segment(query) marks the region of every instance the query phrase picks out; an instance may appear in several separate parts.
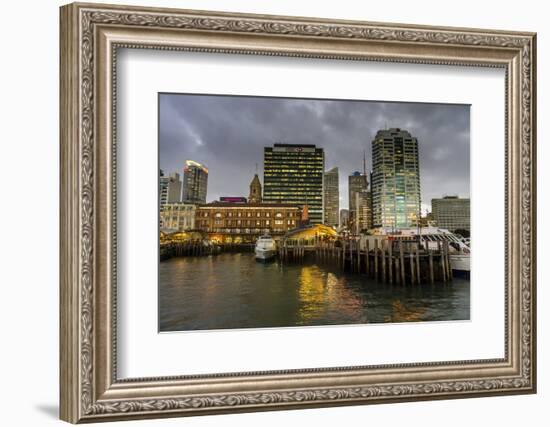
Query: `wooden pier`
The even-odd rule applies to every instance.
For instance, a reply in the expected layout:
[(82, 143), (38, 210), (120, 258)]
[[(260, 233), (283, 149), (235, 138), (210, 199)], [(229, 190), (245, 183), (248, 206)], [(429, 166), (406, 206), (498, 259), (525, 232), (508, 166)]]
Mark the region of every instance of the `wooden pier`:
[(212, 243), (206, 244), (202, 241), (186, 240), (186, 241), (165, 243), (160, 245), (160, 260), (162, 261), (174, 257), (186, 257), (201, 256), (216, 255), (223, 252), (239, 253), (242, 252), (253, 252), (255, 245), (251, 243)]
[(452, 280), (452, 271), (449, 256), (449, 242), (438, 242), (437, 249), (429, 248), (426, 242), (425, 246), (416, 240), (391, 239), (341, 239), (329, 241), (317, 240), (313, 241), (283, 241), (278, 248), (279, 259), (283, 262), (302, 263), (306, 258), (311, 259), (318, 263), (332, 266), (341, 270), (365, 275), (370, 278), (386, 283), (404, 285), (415, 285), (423, 283), (447, 282)]
[(200, 256), (209, 255), (214, 252), (214, 247), (211, 245), (206, 245), (199, 241), (186, 241), (182, 242), (171, 242), (160, 246), (160, 261), (174, 257), (189, 256)]

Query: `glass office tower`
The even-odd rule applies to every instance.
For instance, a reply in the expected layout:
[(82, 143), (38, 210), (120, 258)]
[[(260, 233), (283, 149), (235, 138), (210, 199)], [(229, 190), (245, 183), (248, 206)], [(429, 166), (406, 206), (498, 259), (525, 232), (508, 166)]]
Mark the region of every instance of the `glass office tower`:
[(323, 206), (324, 150), (313, 145), (287, 144), (276, 143), (273, 147), (264, 147), (264, 188), (263, 201), (267, 203), (274, 202), (302, 205), (308, 205), (309, 221), (313, 224), (319, 224), (323, 222)]
[(378, 131), (372, 143), (373, 170), (371, 183), (373, 203), (373, 227), (386, 227), (396, 229), (416, 226), (420, 213), (420, 206), (421, 200), (420, 191), (418, 140), (407, 131), (397, 128)]
[(208, 170), (204, 165), (192, 160), (186, 160), (184, 170), (183, 197), (183, 202), (190, 203), (206, 203), (208, 176)]
[(339, 171), (337, 167), (325, 172), (324, 179), (324, 224), (335, 227), (339, 226)]

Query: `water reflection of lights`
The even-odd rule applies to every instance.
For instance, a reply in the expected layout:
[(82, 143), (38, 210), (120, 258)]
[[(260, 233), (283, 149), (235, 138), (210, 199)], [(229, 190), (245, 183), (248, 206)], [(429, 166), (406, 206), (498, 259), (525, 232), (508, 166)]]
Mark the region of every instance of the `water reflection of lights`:
[(298, 315), (302, 323), (321, 316), (324, 312), (323, 307), (328, 298), (326, 293), (330, 289), (325, 287), (325, 278), (320, 269), (316, 266), (304, 266), (301, 270), (299, 280), (299, 296), (301, 304)]
[[(359, 316), (366, 322), (366, 313), (363, 300), (354, 292), (346, 287), (346, 280), (344, 276), (340, 277), (333, 273), (324, 271), (314, 264), (313, 266), (305, 266), (301, 268), (299, 280), (299, 291), (300, 307), (298, 315), (301, 324), (306, 324), (315, 319), (326, 317), (330, 317), (335, 314), (333, 310), (337, 310), (339, 315), (345, 314), (352, 317)], [(342, 301), (346, 301), (346, 305), (342, 305)]]
[(338, 279), (334, 273), (329, 272), (327, 275), (327, 288), (332, 291), (333, 290), (337, 287), (338, 283)]
[(422, 308), (409, 308), (404, 305), (400, 300), (396, 300), (392, 302), (392, 310), (391, 314), (385, 317), (385, 322), (412, 322), (421, 321), (426, 309)]
[(174, 258), (161, 264), (159, 274), (160, 322), (161, 330), (219, 329), (319, 325), (338, 325), (393, 322), (417, 322), (435, 320), (460, 320), (469, 318), (469, 282), (456, 279), (452, 286), (429, 288), (392, 287), (367, 280), (365, 276), (330, 269), (323, 265), (307, 264), (256, 263), (253, 253), (222, 253), (215, 256)]

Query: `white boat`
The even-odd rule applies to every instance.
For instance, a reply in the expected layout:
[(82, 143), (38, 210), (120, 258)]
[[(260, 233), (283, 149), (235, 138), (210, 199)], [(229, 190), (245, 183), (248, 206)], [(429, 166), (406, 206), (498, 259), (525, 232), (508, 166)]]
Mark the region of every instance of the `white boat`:
[(256, 243), (255, 250), (255, 256), (257, 260), (262, 261), (266, 261), (271, 259), (275, 257), (276, 253), (276, 242), (270, 235), (264, 235), (259, 237)]
[(428, 247), (433, 248), (437, 247), (437, 242), (445, 240), (449, 242), (449, 258), (452, 270), (458, 272), (470, 273), (470, 253), (471, 251), (469, 241), (460, 236), (453, 233), (448, 230), (432, 227), (428, 227), (422, 230), (421, 237), (423, 242), (428, 242)]
[(420, 241), (430, 249), (438, 249), (438, 242), (449, 241), (449, 258), (452, 270), (461, 273), (470, 273), (470, 247), (469, 240), (455, 234), (446, 229), (434, 227), (423, 227), (421, 228), (407, 228), (396, 231), (385, 228), (376, 229), (371, 237), (382, 236), (390, 236), (394, 239), (404, 239), (406, 240), (417, 239), (420, 234)]

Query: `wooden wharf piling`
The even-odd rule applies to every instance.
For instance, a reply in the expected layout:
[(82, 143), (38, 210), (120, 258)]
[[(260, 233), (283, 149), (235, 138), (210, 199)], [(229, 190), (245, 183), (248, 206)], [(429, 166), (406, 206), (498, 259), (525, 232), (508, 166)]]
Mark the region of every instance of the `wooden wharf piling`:
[(393, 246), (390, 241), (390, 243), (388, 246), (388, 261), (389, 265), (388, 270), (388, 280), (390, 284), (393, 284)]
[(433, 252), (428, 250), (429, 254), (428, 253), (429, 259), (429, 265), (430, 283), (432, 284), (435, 282), (434, 275)]
[(374, 261), (374, 277), (377, 281), (378, 279), (378, 240), (375, 240), (374, 243), (374, 255), (373, 253)]
[(385, 241), (381, 241), (381, 254), (382, 260), (381, 264), (382, 272), (382, 281), (385, 282), (386, 282), (386, 254)]
[(449, 256), (449, 242), (438, 242), (437, 248), (431, 248), (415, 239), (389, 239), (376, 236), (361, 239), (350, 237), (329, 240), (313, 239), (309, 241), (297, 240), (290, 240), (281, 242), (278, 247), (279, 259), (283, 262), (301, 263), (307, 258), (313, 259), (316, 263), (329, 265), (345, 271), (363, 275), (381, 282), (406, 286), (424, 283), (447, 282), (452, 280), (452, 271)]

